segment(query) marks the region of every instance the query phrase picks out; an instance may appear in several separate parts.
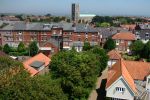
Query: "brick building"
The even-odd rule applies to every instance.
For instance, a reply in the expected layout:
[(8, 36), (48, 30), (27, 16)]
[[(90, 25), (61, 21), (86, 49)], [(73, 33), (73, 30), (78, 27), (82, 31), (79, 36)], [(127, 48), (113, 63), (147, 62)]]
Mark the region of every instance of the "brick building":
[(115, 40), (116, 44), (116, 49), (120, 51), (127, 52), (129, 52), (129, 46), (130, 46), (132, 42), (136, 40), (136, 38), (135, 34), (128, 32), (121, 32), (119, 33), (118, 33), (112, 36), (112, 39)]
[(91, 26), (83, 24), (77, 24), (77, 25), (70, 23), (52, 23), (48, 24), (40, 23), (20, 22), (12, 22), (5, 26), (4, 28), (0, 29), (0, 45), (3, 45), (8, 44), (13, 47), (17, 47), (20, 42), (22, 42), (27, 45), (29, 45), (29, 43), (33, 41), (37, 41), (39, 47), (49, 47), (51, 51), (52, 52), (56, 52), (60, 50), (58, 49), (71, 49), (73, 45), (77, 50), (77, 51), (81, 51), (84, 43), (84, 41), (86, 41), (90, 42), (91, 45), (99, 45), (100, 43), (99, 33), (93, 28)]

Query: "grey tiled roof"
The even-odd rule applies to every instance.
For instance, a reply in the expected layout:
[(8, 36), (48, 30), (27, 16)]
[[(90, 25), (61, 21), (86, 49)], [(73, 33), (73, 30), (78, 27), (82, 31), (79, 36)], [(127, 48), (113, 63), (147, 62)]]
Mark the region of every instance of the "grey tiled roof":
[(102, 35), (102, 38), (106, 38), (110, 37), (118, 32), (118, 31), (123, 32), (129, 32), (127, 31), (129, 30), (118, 27), (114, 27), (106, 28), (99, 27), (101, 28), (96, 28), (98, 32)]
[[(63, 30), (71, 30), (77, 32), (97, 32), (97, 30), (89, 26), (87, 26), (84, 24), (77, 24), (75, 29), (72, 25), (74, 24), (70, 23), (29, 23), (21, 22), (22, 21), (18, 22), (11, 23), (2, 29), (0, 30), (52, 30), (50, 29), (54, 26), (57, 26), (59, 28), (63, 28)], [(48, 27), (45, 28), (43, 27), (44, 25)]]
[[(136, 29), (135, 34), (138, 38), (139, 35), (139, 39), (147, 39), (145, 40), (150, 39), (150, 29), (146, 30), (137, 30)], [(147, 35), (148, 35), (148, 36), (147, 37)]]

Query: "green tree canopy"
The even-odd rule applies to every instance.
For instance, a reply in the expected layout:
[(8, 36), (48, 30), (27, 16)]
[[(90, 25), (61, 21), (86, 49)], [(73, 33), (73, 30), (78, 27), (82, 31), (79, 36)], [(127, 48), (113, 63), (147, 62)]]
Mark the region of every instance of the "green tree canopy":
[(2, 48), (4, 47), (0, 46), (0, 50), (4, 49)]
[(20, 42), (17, 49), (19, 53), (20, 52), (24, 52), (26, 49), (26, 48), (23, 42)]
[(110, 27), (110, 23), (106, 22), (104, 22), (100, 24), (100, 27)]
[(114, 40), (111, 38), (107, 38), (109, 39), (105, 42), (104, 47), (104, 48), (106, 51), (110, 51), (116, 48), (116, 44)]
[(90, 43), (86, 41), (84, 42), (83, 51), (87, 51), (91, 49)]
[(35, 99), (36, 100), (68, 100), (66, 95), (63, 92), (59, 83), (59, 80), (53, 80), (51, 79), (51, 75), (47, 74), (47, 75), (33, 77), (31, 78), (28, 73), (24, 70), (22, 63), (19, 62), (6, 57), (0, 57), (0, 94), (0, 98), (3, 100), (31, 100)]
[(103, 54), (106, 56), (105, 52), (101, 49), (97, 47), (97, 48), (89, 51), (79, 52), (73, 51), (75, 50), (66, 51), (62, 51), (52, 57), (51, 65), (50, 66), (52, 75), (54, 79), (58, 79), (62, 80), (60, 82), (63, 90), (68, 96), (70, 100), (74, 100), (79, 99), (79, 100), (83, 99), (87, 99), (92, 88), (93, 88), (96, 81), (97, 77), (102, 70), (105, 68), (101, 68), (108, 61), (104, 60), (102, 62), (102, 58)]
[(37, 54), (39, 49), (37, 45), (37, 43), (38, 42), (34, 41), (30, 43), (29, 48), (29, 52), (31, 56), (33, 56)]
[(150, 59), (150, 41), (149, 41), (145, 44), (142, 54), (143, 52), (143, 57), (148, 58), (146, 59)]
[(5, 44), (3, 50), (7, 55), (11, 50), (10, 46), (7, 44)]
[(131, 44), (130, 47), (131, 51), (136, 55), (141, 55), (142, 49), (143, 51), (144, 46), (143, 42), (139, 40), (137, 40)]

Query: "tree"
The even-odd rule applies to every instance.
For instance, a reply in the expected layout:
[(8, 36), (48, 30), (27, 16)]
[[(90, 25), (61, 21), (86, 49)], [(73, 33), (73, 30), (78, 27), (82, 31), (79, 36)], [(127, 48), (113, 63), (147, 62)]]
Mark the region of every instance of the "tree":
[(111, 38), (107, 38), (109, 39), (105, 42), (104, 47), (104, 49), (108, 52), (116, 48), (116, 44), (114, 40)]
[(4, 47), (0, 46), (0, 51), (4, 49), (2, 48)]
[(67, 19), (67, 22), (70, 23), (71, 22), (70, 19)]
[(131, 51), (136, 55), (141, 55), (142, 51), (144, 47), (144, 45), (142, 41), (138, 40), (137, 40), (131, 44), (130, 47)]
[(70, 50), (71, 51), (62, 51), (52, 57), (51, 65), (50, 66), (52, 75), (54, 79), (58, 79), (62, 80), (60, 81), (63, 91), (67, 94), (69, 98), (67, 99), (72, 100), (73, 100), (80, 99), (78, 100), (87, 99), (89, 95), (89, 94), (94, 86), (95, 83), (98, 75), (101, 70), (99, 70), (100, 68), (99, 64), (98, 66), (99, 61), (96, 55), (90, 51), (86, 51), (78, 53), (78, 52)]
[(110, 23), (106, 22), (104, 22), (100, 24), (100, 27), (110, 27)]
[(91, 50), (91, 52), (95, 54), (98, 61), (99, 71), (101, 72), (107, 67), (108, 57), (104, 49), (103, 49), (98, 46), (94, 46)]
[(25, 46), (23, 42), (20, 42), (17, 49), (18, 52), (24, 52), (26, 50)]
[(150, 41), (148, 41), (145, 45), (142, 53), (143, 57), (146, 57), (144, 58), (150, 59)]
[(7, 100), (5, 99), (12, 100), (33, 100), (31, 99), (40, 100), (42, 99), (47, 100), (68, 100), (66, 95), (63, 92), (59, 83), (59, 80), (53, 80), (51, 79), (51, 75), (47, 74), (47, 75), (33, 77), (31, 78), (28, 73), (24, 69), (22, 63), (14, 60), (10, 58), (6, 57), (0, 57), (0, 78), (0, 98), (3, 100)]
[(44, 16), (51, 17), (51, 14), (47, 14)]
[(7, 44), (5, 44), (3, 50), (7, 55), (11, 50), (10, 46)]
[(33, 56), (37, 54), (38, 52), (38, 48), (37, 43), (38, 42), (34, 41), (30, 43), (29, 48), (29, 52), (31, 56)]
[(58, 17), (54, 17), (53, 20), (53, 22), (60, 22), (60, 18)]
[(86, 41), (84, 42), (83, 51), (87, 51), (91, 49), (90, 43)]

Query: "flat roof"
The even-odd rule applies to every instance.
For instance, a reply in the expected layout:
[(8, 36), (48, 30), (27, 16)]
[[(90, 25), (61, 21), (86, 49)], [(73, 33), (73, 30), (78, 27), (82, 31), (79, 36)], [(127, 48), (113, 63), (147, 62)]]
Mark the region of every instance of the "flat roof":
[(97, 15), (93, 14), (80, 14), (80, 17), (95, 17)]

